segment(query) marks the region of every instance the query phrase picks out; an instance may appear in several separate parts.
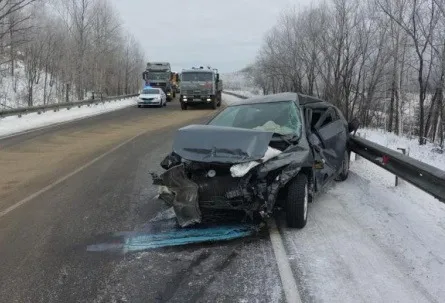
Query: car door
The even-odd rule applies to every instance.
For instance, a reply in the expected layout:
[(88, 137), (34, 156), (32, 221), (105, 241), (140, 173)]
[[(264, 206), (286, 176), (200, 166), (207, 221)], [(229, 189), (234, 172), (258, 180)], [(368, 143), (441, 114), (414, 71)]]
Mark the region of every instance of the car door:
[(314, 164), (317, 181), (321, 186), (331, 179), (338, 171), (341, 167), (347, 141), (347, 134), (345, 125), (343, 120), (341, 120), (335, 107), (326, 105), (321, 105), (323, 106), (312, 108), (306, 114), (311, 116), (306, 123), (307, 123), (309, 131), (308, 136), (314, 151)]
[(333, 106), (329, 106), (324, 113), (320, 118), (315, 125), (315, 128), (324, 146), (323, 151), (326, 158), (325, 160), (331, 165), (336, 168), (336, 172), (341, 168), (347, 144), (347, 130), (345, 126), (344, 121), (341, 119), (337, 109)]

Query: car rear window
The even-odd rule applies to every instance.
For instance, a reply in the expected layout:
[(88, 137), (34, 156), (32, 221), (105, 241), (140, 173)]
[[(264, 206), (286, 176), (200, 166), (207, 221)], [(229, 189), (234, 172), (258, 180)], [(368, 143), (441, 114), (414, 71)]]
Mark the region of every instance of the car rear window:
[(158, 89), (145, 89), (141, 92), (144, 94), (158, 94), (160, 93)]

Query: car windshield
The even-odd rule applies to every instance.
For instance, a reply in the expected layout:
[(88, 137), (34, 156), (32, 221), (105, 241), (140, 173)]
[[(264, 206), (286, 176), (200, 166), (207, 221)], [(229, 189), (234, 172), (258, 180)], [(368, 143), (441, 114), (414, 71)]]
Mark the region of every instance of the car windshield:
[(187, 73), (182, 73), (182, 81), (212, 81), (213, 77), (213, 75), (212, 73), (202, 72), (185, 72)]
[(158, 89), (145, 89), (141, 92), (144, 94), (158, 94), (160, 93)]
[(299, 113), (299, 109), (293, 101), (283, 101), (281, 102), (262, 103), (252, 104), (246, 104), (228, 107), (224, 110), (208, 123), (209, 125), (233, 127), (262, 130), (268, 131), (283, 135), (294, 135), (299, 136), (301, 132), (301, 121)]

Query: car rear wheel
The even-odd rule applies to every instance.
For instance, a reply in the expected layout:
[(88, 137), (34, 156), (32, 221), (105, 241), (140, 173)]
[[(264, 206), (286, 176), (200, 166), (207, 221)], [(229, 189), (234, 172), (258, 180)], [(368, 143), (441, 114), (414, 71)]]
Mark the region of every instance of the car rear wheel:
[(337, 181), (344, 181), (348, 178), (350, 161), (349, 157), (349, 153), (348, 150), (345, 150), (343, 158), (341, 171), (339, 175), (334, 179)]
[(287, 225), (292, 228), (303, 228), (306, 224), (307, 220), (307, 216), (309, 197), (308, 179), (306, 175), (300, 172), (294, 179), (290, 181), (288, 188), (286, 203), (286, 217)]

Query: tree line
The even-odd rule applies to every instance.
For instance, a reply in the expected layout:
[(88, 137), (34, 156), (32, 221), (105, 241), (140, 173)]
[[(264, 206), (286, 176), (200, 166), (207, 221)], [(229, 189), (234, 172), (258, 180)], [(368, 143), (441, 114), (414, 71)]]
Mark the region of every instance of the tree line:
[(23, 67), (26, 86), (25, 96), (28, 106), (33, 106), (35, 99), (33, 94), (38, 83), (43, 89), (43, 100), (38, 100), (45, 104), (55, 99), (59, 102), (85, 99), (88, 92), (99, 92), (109, 95), (129, 94), (137, 92), (141, 83), (140, 75), (144, 65), (144, 54), (140, 46), (131, 35), (124, 30), (115, 10), (107, 0), (0, 0), (0, 77), (15, 77), (18, 67)]
[(319, 97), (338, 105), (347, 118), (358, 117), (363, 126), (383, 126), (389, 131), (397, 133), (409, 133), (418, 136), (420, 145), (430, 141), (439, 143), (443, 146), (445, 122), (444, 112), (445, 52), (445, 0), (333, 0), (303, 11), (287, 10), (280, 17), (276, 24), (265, 37), (256, 62), (245, 69), (257, 86), (261, 87), (265, 94), (286, 91), (300, 92)]

